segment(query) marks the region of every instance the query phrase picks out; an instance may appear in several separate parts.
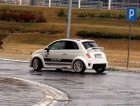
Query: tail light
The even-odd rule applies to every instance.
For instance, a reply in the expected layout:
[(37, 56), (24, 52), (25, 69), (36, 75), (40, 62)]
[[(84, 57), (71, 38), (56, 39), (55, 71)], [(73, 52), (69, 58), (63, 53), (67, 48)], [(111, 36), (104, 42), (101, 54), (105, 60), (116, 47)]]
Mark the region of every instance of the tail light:
[(91, 58), (90, 54), (88, 53), (85, 55), (89, 58)]

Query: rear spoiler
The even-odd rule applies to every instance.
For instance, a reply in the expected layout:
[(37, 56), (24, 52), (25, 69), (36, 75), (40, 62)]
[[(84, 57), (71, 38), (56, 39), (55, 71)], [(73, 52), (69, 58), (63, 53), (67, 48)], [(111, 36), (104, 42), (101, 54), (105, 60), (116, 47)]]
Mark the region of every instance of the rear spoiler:
[(89, 51), (93, 49), (100, 49), (103, 53), (104, 51), (104, 47), (93, 47), (86, 49)]

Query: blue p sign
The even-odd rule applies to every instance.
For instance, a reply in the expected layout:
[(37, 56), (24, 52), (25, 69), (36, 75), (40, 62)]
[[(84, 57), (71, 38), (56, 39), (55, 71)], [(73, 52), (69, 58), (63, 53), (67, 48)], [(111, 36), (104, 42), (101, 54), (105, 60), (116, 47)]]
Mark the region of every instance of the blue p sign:
[(127, 8), (127, 13), (126, 17), (127, 15), (126, 19), (128, 20), (135, 21), (136, 20), (137, 10), (136, 8)]

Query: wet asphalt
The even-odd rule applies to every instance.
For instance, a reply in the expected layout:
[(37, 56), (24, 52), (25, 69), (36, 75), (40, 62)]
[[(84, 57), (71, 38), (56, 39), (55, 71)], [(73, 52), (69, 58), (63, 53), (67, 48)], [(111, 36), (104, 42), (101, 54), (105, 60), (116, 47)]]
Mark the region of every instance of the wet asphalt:
[(39, 87), (32, 85), (31, 85), (28, 83), (26, 83), (22, 81), (13, 79), (13, 78), (8, 77), (4, 76), (6, 77), (0, 77), (0, 99), (1, 97), (0, 102), (0, 106), (31, 106), (35, 104), (36, 103), (40, 102), (40, 100), (44, 98), (44, 94), (43, 91), (41, 91)]
[[(1, 74), (0, 81), (0, 106), (29, 106), (33, 105), (38, 102), (44, 98), (44, 93), (37, 86), (31, 85), (27, 83), (20, 83), (17, 81), (11, 81), (11, 79), (7, 79), (6, 77), (11, 76), (29, 80), (37, 82), (54, 87), (62, 91), (68, 95), (69, 99), (67, 104), (64, 105), (68, 106), (140, 106), (140, 83), (139, 85), (140, 77), (140, 73), (134, 72), (112, 71), (107, 71), (102, 74), (97, 74), (96, 72), (87, 70), (84, 74), (75, 73), (71, 70), (67, 70), (59, 71), (49, 69), (45, 69), (41, 72), (37, 72), (32, 70), (29, 66), (29, 63), (12, 62), (8, 61), (0, 61), (0, 76)], [(65, 102), (65, 100), (59, 100), (57, 101), (58, 103), (54, 106), (60, 106), (61, 102)], [(4, 81), (5, 83), (2, 82)]]

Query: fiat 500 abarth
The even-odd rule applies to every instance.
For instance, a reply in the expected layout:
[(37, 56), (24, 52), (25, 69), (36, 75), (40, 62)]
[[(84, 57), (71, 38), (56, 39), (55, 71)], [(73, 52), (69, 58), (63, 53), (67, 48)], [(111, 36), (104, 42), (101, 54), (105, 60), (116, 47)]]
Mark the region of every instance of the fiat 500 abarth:
[(82, 73), (86, 70), (94, 70), (98, 73), (101, 73), (105, 71), (108, 66), (108, 63), (104, 52), (102, 47), (98, 47), (94, 40), (82, 39), (59, 39), (61, 40), (57, 40), (51, 43), (43, 49), (35, 51), (32, 55), (32, 57), (30, 61), (30, 67), (33, 67), (34, 70), (39, 71), (43, 68), (68, 69), (72, 69), (76, 72), (78, 72)]

